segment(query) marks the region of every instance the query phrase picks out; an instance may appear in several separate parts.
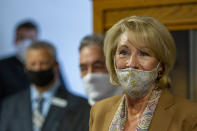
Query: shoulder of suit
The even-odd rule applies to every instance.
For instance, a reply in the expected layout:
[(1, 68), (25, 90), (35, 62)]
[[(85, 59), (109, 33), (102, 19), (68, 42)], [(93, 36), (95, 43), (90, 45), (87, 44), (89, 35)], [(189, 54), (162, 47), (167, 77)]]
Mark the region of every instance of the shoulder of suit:
[(67, 90), (66, 87), (65, 87), (61, 85), (60, 84), (60, 88), (59, 86), (58, 89), (57, 93), (61, 94), (62, 95), (67, 99), (69, 99), (75, 101), (75, 100), (88, 101), (86, 99), (78, 95), (72, 93)]
[(76, 101), (81, 103), (88, 104), (88, 103), (87, 99), (84, 98), (80, 96), (70, 93), (71, 94), (69, 94), (73, 101)]
[(174, 115), (178, 118), (180, 118), (180, 120), (184, 120), (186, 122), (184, 123), (189, 123), (191, 127), (192, 127), (196, 126), (197, 122), (197, 103), (195, 102), (193, 102), (182, 97), (176, 96), (174, 96), (174, 100), (175, 102), (173, 110), (174, 108), (175, 110), (175, 114), (177, 115)]
[(61, 88), (60, 86), (57, 92), (59, 94), (56, 94), (56, 97), (60, 97), (68, 101), (68, 103), (69, 103), (73, 106), (79, 106), (80, 105), (89, 106), (87, 99), (84, 98), (80, 96), (76, 95), (72, 93), (67, 90), (66, 89), (66, 88), (61, 86)]
[(8, 57), (0, 59), (0, 63), (7, 63), (11, 61), (14, 61), (19, 60), (15, 57), (17, 56), (12, 56)]
[(122, 95), (118, 95), (106, 98), (96, 103), (95, 105), (100, 104), (110, 103), (108, 102), (112, 103), (111, 102), (114, 103), (115, 103), (121, 99), (123, 95), (121, 94)]
[(189, 110), (194, 109), (197, 111), (197, 103), (182, 97), (178, 96), (174, 96), (175, 105), (179, 107), (182, 107), (182, 109), (191, 109)]
[(123, 96), (124, 95), (116, 95), (118, 96), (114, 96), (106, 98), (98, 102), (93, 105), (92, 109), (106, 111), (111, 110), (112, 107), (117, 106), (117, 104), (119, 104)]
[(29, 95), (29, 91), (30, 90), (26, 89), (25, 90), (18, 92), (12, 95), (8, 96), (2, 100), (2, 108), (4, 106), (8, 107), (6, 106), (11, 106), (12, 107), (20, 103), (21, 101), (22, 100), (27, 99), (28, 93)]
[[(168, 94), (164, 96), (166, 97), (161, 98), (164, 99), (161, 101), (168, 100), (161, 104), (166, 104), (170, 106), (164, 106), (170, 109), (173, 109), (175, 114), (180, 117), (184, 117), (186, 119), (196, 118), (197, 120), (197, 103), (195, 102), (193, 102), (183, 97), (174, 95), (173, 96), (170, 92), (166, 91), (168, 92), (164, 94)], [(169, 104), (170, 103), (172, 104)]]
[(9, 69), (14, 67), (15, 66), (23, 64), (14, 56), (10, 56), (12, 57), (5, 58), (0, 60), (0, 69), (3, 71), (7, 71)]
[(26, 89), (25, 89), (16, 93), (11, 95), (5, 98), (8, 99), (17, 99), (23, 97), (25, 97), (30, 91), (30, 89), (28, 88)]

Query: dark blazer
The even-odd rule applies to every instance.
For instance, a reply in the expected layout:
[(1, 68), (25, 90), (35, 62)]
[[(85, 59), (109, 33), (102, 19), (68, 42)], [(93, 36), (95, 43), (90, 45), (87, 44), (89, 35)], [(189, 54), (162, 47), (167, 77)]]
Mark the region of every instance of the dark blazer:
[[(12, 56), (5, 59), (0, 60), (0, 101), (1, 101), (6, 97), (10, 95), (12, 95), (23, 90), (28, 88), (30, 84), (30, 83), (24, 70), (24, 65), (18, 60), (16, 56)], [(64, 84), (64, 81), (61, 74), (59, 74), (60, 78), (60, 83), (66, 87)]]
[[(84, 119), (84, 115), (79, 113), (84, 113), (82, 112), (77, 112), (81, 107), (85, 106), (89, 106), (87, 100), (77, 96), (75, 96), (66, 91), (64, 87), (59, 87), (55, 95), (55, 97), (57, 97), (66, 100), (68, 104), (67, 105), (66, 107), (62, 107), (52, 104), (47, 115), (41, 131), (57, 131), (60, 129), (61, 125), (60, 123), (69, 125), (65, 127), (67, 127), (68, 131), (77, 131), (74, 129), (79, 127), (78, 126), (84, 127), (88, 127), (88, 121)], [(32, 111), (30, 99), (30, 89), (26, 89), (26, 90), (9, 97), (5, 99), (2, 105), (2, 110), (0, 120), (0, 131), (32, 131), (33, 127), (32, 126)], [(70, 125), (67, 124), (72, 124), (75, 123), (75, 125), (68, 126)], [(62, 121), (65, 120), (65, 122)], [(82, 123), (80, 122), (83, 121)]]
[(81, 105), (76, 108), (71, 109), (70, 111), (65, 113), (64, 118), (61, 123), (60, 126), (59, 130), (57, 131), (89, 131), (89, 117), (91, 106), (86, 104), (82, 104), (84, 105)]
[(30, 83), (27, 77), (27, 76), (24, 71), (24, 66), (15, 56), (0, 60), (0, 100), (4, 99), (7, 96), (14, 94), (19, 91), (21, 91), (29, 87)]
[[(152, 120), (149, 130), (150, 131), (197, 131), (197, 104), (189, 101), (180, 97), (178, 97), (171, 95), (165, 88), (162, 92), (162, 93), (155, 111)], [(90, 115), (90, 131), (108, 131), (112, 120), (117, 109), (122, 99), (122, 95), (118, 95), (120, 96), (115, 96), (104, 100), (97, 103), (92, 107)]]

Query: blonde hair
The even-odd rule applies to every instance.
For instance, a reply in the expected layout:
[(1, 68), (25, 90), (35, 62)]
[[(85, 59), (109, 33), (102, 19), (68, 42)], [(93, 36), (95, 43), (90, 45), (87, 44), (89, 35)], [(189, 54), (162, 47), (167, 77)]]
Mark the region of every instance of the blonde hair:
[(172, 69), (175, 62), (176, 56), (176, 49), (174, 41), (170, 33), (164, 25), (154, 18), (153, 17), (145, 16), (132, 16), (123, 19), (118, 22), (114, 25), (107, 31), (104, 43), (104, 51), (106, 58), (106, 64), (108, 71), (110, 75), (110, 80), (112, 84), (121, 86), (120, 85), (120, 84), (117, 77), (114, 66), (114, 59), (116, 52), (119, 40), (120, 35), (124, 33), (124, 32), (128, 32), (129, 41), (132, 41), (132, 44), (137, 48), (143, 51), (144, 50), (140, 47), (145, 47), (151, 50), (156, 58), (160, 61), (162, 66), (163, 66), (164, 70), (160, 79), (157, 83), (161, 86), (165, 86), (169, 84), (168, 81), (169, 78), (168, 75), (171, 70)]

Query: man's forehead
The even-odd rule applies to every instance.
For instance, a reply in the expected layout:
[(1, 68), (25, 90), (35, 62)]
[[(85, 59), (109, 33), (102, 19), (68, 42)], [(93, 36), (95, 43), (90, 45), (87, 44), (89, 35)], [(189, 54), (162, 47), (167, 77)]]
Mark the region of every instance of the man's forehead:
[(96, 61), (105, 61), (105, 58), (103, 54), (96, 51), (97, 52), (93, 52), (95, 53), (91, 55), (92, 54), (88, 54), (80, 55), (80, 62), (88, 62), (92, 63)]
[(18, 30), (17, 35), (21, 35), (25, 36), (26, 35), (30, 35), (37, 36), (37, 31), (35, 29), (31, 28), (30, 29), (28, 28), (22, 28)]
[(37, 37), (37, 33), (36, 30), (32, 29), (27, 29), (23, 28), (25, 29), (20, 29), (17, 33), (16, 35), (21, 37), (21, 36), (29, 38), (33, 38)]
[(90, 56), (94, 55), (94, 56), (98, 55), (96, 56), (104, 56), (104, 54), (102, 46), (96, 45), (88, 45), (90, 46), (83, 47), (80, 53), (80, 56), (90, 55)]
[(23, 28), (19, 28), (17, 32), (30, 31), (36, 32), (38, 31), (34, 28), (29, 28), (21, 27)]
[(43, 48), (39, 48), (37, 49), (28, 49), (26, 53), (27, 57), (37, 57), (37, 58), (41, 57), (45, 58), (46, 56), (46, 59), (52, 59), (53, 56), (52, 55), (48, 49)]

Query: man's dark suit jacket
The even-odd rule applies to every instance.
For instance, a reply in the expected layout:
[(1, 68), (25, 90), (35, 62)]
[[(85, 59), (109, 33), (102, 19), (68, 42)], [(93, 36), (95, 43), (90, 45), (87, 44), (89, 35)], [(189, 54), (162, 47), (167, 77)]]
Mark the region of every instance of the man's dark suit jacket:
[[(27, 76), (24, 71), (24, 65), (18, 60), (16, 56), (12, 56), (5, 59), (0, 60), (0, 102), (6, 97), (28, 88), (30, 84), (29, 80), (28, 80)], [(60, 80), (61, 84), (65, 86), (61, 74), (60, 75)]]
[[(64, 118), (61, 123), (59, 129), (56, 131), (89, 131), (89, 124), (87, 126), (87, 123), (89, 123), (90, 111), (91, 107), (92, 106), (88, 105), (85, 104), (83, 105), (78, 108), (73, 109), (70, 113), (66, 113), (64, 116)], [(67, 119), (67, 117), (71, 118), (72, 119)], [(79, 115), (76, 115), (77, 114)], [(73, 116), (75, 117), (72, 117)]]
[(24, 71), (24, 66), (15, 56), (0, 60), (0, 100), (4, 99), (5, 97), (13, 94), (19, 91), (21, 91), (29, 87), (30, 83), (27, 77), (27, 76)]
[[(59, 87), (55, 95), (55, 97), (57, 97), (66, 100), (67, 102), (68, 103), (66, 107), (61, 107), (53, 105), (52, 104), (50, 108), (47, 116), (43, 125), (43, 127), (41, 131), (57, 131), (61, 129), (60, 127), (66, 127), (66, 131), (88, 131), (89, 116), (89, 112), (90, 108), (88, 103), (87, 100), (77, 96), (75, 96), (66, 91), (64, 87)], [(32, 113), (30, 93), (30, 89), (27, 89), (23, 91), (16, 94), (5, 99), (2, 105), (2, 109), (0, 121), (0, 131), (32, 131)]]

